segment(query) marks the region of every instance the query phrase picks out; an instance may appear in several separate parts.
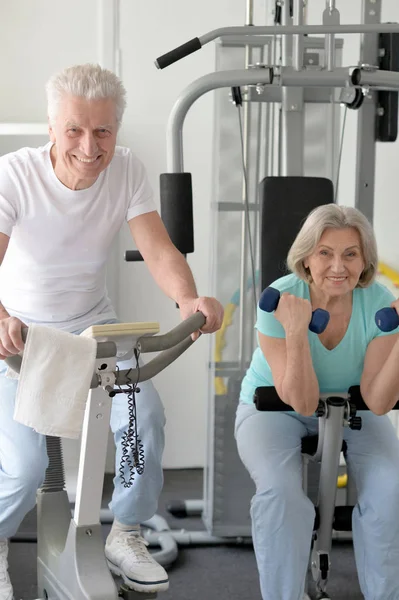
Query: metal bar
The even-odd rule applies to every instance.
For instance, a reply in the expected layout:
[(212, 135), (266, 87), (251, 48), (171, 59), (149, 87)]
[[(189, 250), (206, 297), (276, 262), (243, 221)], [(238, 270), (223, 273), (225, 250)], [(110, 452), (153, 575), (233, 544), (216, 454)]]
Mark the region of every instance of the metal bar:
[[(226, 202), (222, 201), (220, 202), (212, 204), (212, 207), (217, 207), (218, 212), (240, 212), (244, 209), (241, 202)], [(255, 211), (259, 210), (259, 206), (254, 203), (249, 203), (248, 207), (250, 211)]]
[[(376, 155), (375, 126), (377, 103), (377, 92), (370, 92), (365, 98), (362, 107), (358, 110), (357, 129), (356, 178), (355, 201), (355, 207), (361, 211), (373, 223), (374, 209), (375, 165)], [(362, 36), (360, 64), (376, 65), (378, 59), (378, 36), (375, 32)], [(374, 27), (379, 24), (381, 13), (381, 0), (362, 0), (362, 21), (368, 25)]]
[(283, 86), (316, 87), (347, 87), (352, 85), (351, 76), (354, 68), (346, 67), (337, 68), (332, 71), (306, 70), (298, 72), (290, 68), (286, 67), (281, 69), (281, 74), (279, 75), (275, 73), (275, 81), (279, 83)]
[[(155, 358), (137, 369), (130, 369), (118, 371), (116, 373), (116, 382), (119, 386), (146, 381), (153, 378), (174, 361), (194, 343), (190, 336), (172, 348), (160, 352)], [(96, 385), (92, 385), (92, 387), (97, 387)]]
[[(261, 239), (261, 200), (259, 192), (259, 182), (268, 174), (267, 169), (269, 162), (269, 151), (268, 126), (270, 119), (270, 115), (271, 107), (269, 103), (263, 106), (259, 105), (258, 118), (258, 138), (254, 197), (254, 203), (258, 209), (253, 216), (254, 224), (254, 241), (255, 263), (255, 271), (260, 274), (261, 266), (260, 256)], [(272, 42), (263, 47), (260, 52), (261, 54), (260, 59), (262, 64), (269, 62), (272, 57)], [(257, 282), (255, 278), (253, 292), (256, 304), (261, 293), (260, 284), (261, 278), (259, 275)], [(255, 330), (252, 326), (250, 329), (252, 351), (255, 347)], [(256, 318), (256, 314), (254, 310), (253, 317), (255, 322)]]
[[(286, 176), (303, 176), (304, 142), (304, 125), (303, 86), (297, 87), (284, 87), (282, 91), (282, 104), (281, 108), (282, 126), (282, 173)], [(283, 62), (282, 73), (289, 70), (298, 75), (302, 74), (302, 65), (299, 65), (300, 60), (298, 55), (295, 65), (294, 36), (287, 35), (282, 39), (283, 49)], [(282, 9), (282, 24), (285, 26), (292, 23), (292, 19), (290, 15), (290, 2), (284, 2)], [(295, 10), (294, 15), (298, 22), (293, 24), (297, 27), (301, 24), (299, 15), (295, 16), (295, 12), (299, 13), (299, 5), (302, 4), (301, 0), (295, 0), (294, 7)], [(297, 34), (295, 37), (297, 38), (302, 34)], [(295, 50), (299, 53), (299, 47)], [(282, 76), (279, 83), (282, 84)]]
[[(293, 64), (294, 69), (298, 71), (302, 70), (303, 66), (304, 40), (303, 34), (295, 34), (293, 37), (293, 52), (292, 56)], [(297, 26), (303, 25), (303, 0), (294, 0), (294, 13), (293, 17), (294, 25)]]
[(283, 137), (282, 142), (283, 158), (282, 167), (284, 176), (304, 176), (304, 127), (303, 96), (299, 87), (298, 94), (296, 97), (291, 96), (289, 88), (283, 88), (282, 125)]
[(249, 36), (239, 35), (237, 36), (230, 36), (223, 38), (218, 39), (218, 43), (223, 47), (244, 47), (250, 45), (256, 47), (261, 47), (269, 43), (273, 36)]
[(144, 336), (138, 339), (136, 345), (140, 353), (162, 351), (171, 348), (179, 343), (199, 329), (205, 324), (206, 319), (201, 312), (198, 312), (186, 319), (166, 334), (150, 336)]
[(359, 68), (354, 70), (352, 77), (352, 81), (354, 85), (361, 86), (375, 87), (393, 90), (399, 90), (399, 73), (391, 71), (370, 71)]
[[(77, 526), (92, 525), (99, 523), (99, 519), (107, 449), (107, 444), (112, 400), (102, 388), (89, 392), (84, 418), (77, 481), (77, 490), (75, 504), (75, 510), (73, 519)], [(110, 366), (113, 371), (116, 367), (116, 358), (112, 358)]]
[(327, 580), (320, 580), (319, 559), (320, 554), (325, 554), (328, 556), (331, 550), (331, 535), (334, 513), (336, 493), (336, 484), (338, 473), (340, 453), (342, 445), (343, 433), (343, 422), (345, 407), (344, 400), (340, 406), (336, 401), (333, 405), (327, 400), (328, 414), (326, 419), (324, 431), (322, 457), (319, 484), (319, 495), (317, 505), (319, 509), (320, 523), (314, 543), (311, 558), (311, 565), (313, 578), (319, 585), (323, 585)]
[[(335, 68), (335, 37), (334, 33), (330, 33), (325, 35), (325, 64), (329, 72)], [(335, 7), (335, 0), (326, 0), (326, 8), (323, 13), (323, 25), (327, 26), (330, 25), (335, 26), (339, 26), (340, 22), (340, 16), (339, 12)]]
[(184, 172), (182, 132), (184, 120), (189, 109), (196, 100), (204, 94), (218, 88), (248, 85), (256, 85), (259, 83), (269, 84), (272, 76), (271, 70), (267, 69), (253, 69), (249, 70), (243, 69), (217, 72), (208, 74), (191, 83), (180, 95), (174, 105), (168, 120), (167, 131), (167, 171), (173, 173)]
[[(282, 87), (275, 85), (270, 85), (265, 88), (262, 93), (258, 93), (252, 88), (249, 89), (249, 94), (245, 97), (245, 101), (257, 103), (256, 102), (269, 104), (272, 103), (280, 103), (282, 100)], [(332, 98), (330, 87), (326, 87), (318, 88), (311, 87), (307, 88), (304, 88), (304, 103), (318, 103), (327, 104), (331, 102), (336, 104), (340, 104), (339, 98)], [(270, 131), (271, 124), (265, 131)]]
[[(282, 37), (281, 41), (282, 47), (282, 64), (285, 68), (286, 66), (292, 67), (293, 41), (293, 35), (287, 35)], [(290, 15), (290, 2), (283, 2), (281, 7), (281, 11), (282, 27), (288, 26), (292, 26), (293, 21)]]
[(247, 0), (246, 5), (246, 20), (245, 18), (246, 25), (253, 25), (254, 19), (254, 0)]
[[(278, 159), (280, 150), (279, 146), (280, 140), (279, 136), (281, 111), (280, 107), (281, 101), (281, 95), (280, 98), (277, 102), (280, 104), (273, 103), (272, 105), (269, 117), (267, 137), (267, 142), (269, 149), (269, 160), (267, 168), (267, 175), (272, 176), (276, 175), (279, 168), (279, 161)], [(272, 53), (272, 61), (275, 65), (277, 61), (278, 48), (280, 47), (281, 39), (276, 36), (273, 36)], [(261, 215), (260, 223), (262, 223), (262, 213)]]
[[(243, 26), (220, 28), (211, 31), (198, 38), (202, 46), (220, 37), (227, 36), (249, 35), (250, 36), (257, 35), (262, 36), (266, 35), (319, 34), (361, 34), (381, 32), (399, 32), (399, 24), (394, 23), (376, 24), (345, 24), (337, 26), (335, 25), (302, 25), (298, 26), (290, 25), (262, 26)], [(381, 0), (377, 0), (377, 4)]]
[[(242, 185), (241, 197), (243, 209), (241, 220), (241, 237), (240, 260), (240, 298), (238, 314), (238, 359), (243, 371), (246, 354), (246, 335), (245, 318), (247, 314), (248, 302), (246, 291), (246, 282), (248, 278), (248, 257), (247, 253), (249, 248), (250, 222), (246, 208), (246, 204), (249, 200), (250, 163), (249, 158), (250, 141), (251, 137), (252, 103), (245, 103), (243, 106), (243, 125), (242, 129), (243, 137), (242, 151), (243, 153), (243, 162)], [(245, 45), (245, 68), (248, 69), (249, 65), (253, 63), (253, 49), (251, 45)], [(253, 2), (248, 0), (247, 5), (246, 24), (253, 26)]]
[[(168, 120), (167, 131), (167, 171), (173, 173), (184, 172), (183, 149), (182, 131), (185, 118), (188, 111), (194, 102), (205, 93), (220, 88), (247, 85), (270, 84), (272, 71), (267, 69), (233, 70), (208, 74), (191, 83), (180, 95), (174, 105)], [(280, 75), (276, 77), (281, 86), (303, 87), (307, 86), (316, 87), (346, 87), (351, 85), (350, 76), (352, 69), (342, 68), (329, 72), (313, 71), (304, 71), (298, 72), (289, 67), (282, 67)]]
[[(238, 35), (240, 36), (229, 36), (225, 38), (221, 38), (217, 41), (221, 46), (228, 47), (242, 47), (249, 44), (255, 47), (261, 47), (274, 41), (275, 36), (261, 36), (257, 35), (251, 36)], [(304, 49), (322, 49), (325, 47), (324, 38), (320, 37), (309, 37), (305, 36), (303, 40)], [(343, 39), (336, 39), (335, 42), (336, 49), (343, 49)]]
[(337, 169), (337, 130), (336, 126), (337, 122), (337, 112), (339, 109), (333, 99), (331, 94), (330, 100), (326, 107), (326, 114), (327, 116), (325, 125), (326, 129), (326, 136), (327, 146), (325, 160), (325, 176), (334, 182), (338, 179), (336, 175)]

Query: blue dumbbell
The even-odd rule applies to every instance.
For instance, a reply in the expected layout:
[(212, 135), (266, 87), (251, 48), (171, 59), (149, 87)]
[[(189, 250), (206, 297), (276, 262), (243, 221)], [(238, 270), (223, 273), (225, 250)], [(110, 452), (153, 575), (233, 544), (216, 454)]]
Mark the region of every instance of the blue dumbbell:
[(388, 332), (396, 329), (399, 325), (399, 316), (395, 309), (388, 307), (381, 309), (377, 311), (375, 317), (375, 321), (379, 329), (384, 332)]
[[(280, 298), (280, 291), (272, 287), (267, 287), (262, 293), (260, 298), (259, 305), (261, 309), (267, 312), (273, 312), (277, 308)], [(328, 324), (330, 317), (329, 312), (323, 309), (317, 309), (312, 313), (312, 317), (309, 326), (310, 331), (319, 334), (325, 330)]]

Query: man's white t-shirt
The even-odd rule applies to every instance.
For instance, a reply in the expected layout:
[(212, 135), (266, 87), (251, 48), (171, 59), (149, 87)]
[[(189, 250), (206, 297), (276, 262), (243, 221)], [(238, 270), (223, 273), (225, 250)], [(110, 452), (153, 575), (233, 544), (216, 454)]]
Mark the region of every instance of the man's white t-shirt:
[(50, 157), (51, 142), (40, 148), (26, 148), (0, 157), (0, 231), (11, 237), (0, 271), (0, 300), (8, 312), (28, 324), (34, 322), (72, 332), (85, 328), (96, 322), (108, 320), (116, 317), (106, 291), (106, 263), (111, 245), (125, 220), (156, 210), (150, 186), (143, 165), (128, 148), (116, 147), (114, 158), (91, 187), (83, 190), (72, 190), (64, 186), (55, 176)]

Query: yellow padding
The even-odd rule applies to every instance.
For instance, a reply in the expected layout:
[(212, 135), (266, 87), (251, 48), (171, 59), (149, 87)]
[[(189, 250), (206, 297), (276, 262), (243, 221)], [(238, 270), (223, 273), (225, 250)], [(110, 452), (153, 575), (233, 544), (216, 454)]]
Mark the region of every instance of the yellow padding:
[(399, 287), (399, 273), (381, 261), (378, 266), (378, 271), (383, 275), (390, 279), (393, 284), (397, 287)]
[[(216, 363), (221, 362), (222, 358), (222, 351), (226, 344), (225, 337), (226, 329), (231, 325), (236, 305), (232, 303), (228, 303), (225, 308), (224, 317), (222, 325), (219, 331), (216, 332), (215, 337), (215, 342), (214, 359)], [(225, 384), (223, 377), (216, 376), (214, 380), (215, 390), (215, 395), (223, 395), (227, 394), (227, 387)]]
[(338, 476), (337, 485), (338, 488), (345, 488), (347, 485), (348, 480), (348, 476), (345, 472), (345, 474)]

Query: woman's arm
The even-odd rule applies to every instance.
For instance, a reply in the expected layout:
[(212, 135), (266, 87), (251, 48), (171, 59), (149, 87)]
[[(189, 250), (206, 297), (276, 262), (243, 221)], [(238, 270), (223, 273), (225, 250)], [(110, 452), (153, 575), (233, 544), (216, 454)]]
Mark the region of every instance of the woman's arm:
[(286, 335), (285, 339), (274, 338), (258, 333), (260, 347), (270, 367), (277, 392), (283, 401), (293, 407), (295, 411), (305, 416), (312, 415), (317, 408), (319, 399), (319, 386), (313, 366), (308, 337), (308, 327), (312, 313), (310, 303), (306, 300), (287, 294), (282, 294), (275, 315), (284, 327)]
[(371, 411), (378, 415), (383, 415), (390, 411), (399, 399), (399, 334), (393, 334), (388, 336), (378, 337), (371, 341), (367, 349), (364, 363), (364, 367), (361, 380), (361, 393), (364, 400)]

